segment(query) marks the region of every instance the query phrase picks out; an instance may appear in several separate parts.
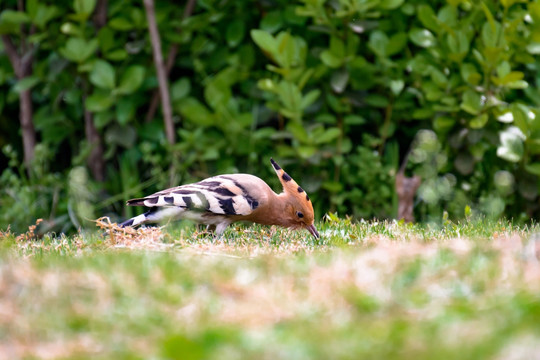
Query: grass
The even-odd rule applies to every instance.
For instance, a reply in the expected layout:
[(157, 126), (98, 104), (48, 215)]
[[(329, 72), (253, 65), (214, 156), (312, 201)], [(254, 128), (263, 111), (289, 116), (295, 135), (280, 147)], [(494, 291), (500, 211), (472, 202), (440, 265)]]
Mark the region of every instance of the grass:
[(438, 228), (389, 222), (355, 222), (330, 216), (318, 227), (323, 238), (315, 240), (306, 232), (294, 232), (274, 227), (231, 227), (220, 240), (192, 227), (149, 228), (126, 234), (101, 220), (99, 224), (110, 232), (84, 232), (71, 237), (47, 235), (38, 240), (33, 229), (17, 237), (9, 232), (0, 233), (0, 359), (34, 358), (119, 359), (361, 359), (527, 359), (540, 357), (540, 230), (537, 225), (523, 227), (504, 221), (495, 222), (479, 220), (455, 224), (449, 222)]

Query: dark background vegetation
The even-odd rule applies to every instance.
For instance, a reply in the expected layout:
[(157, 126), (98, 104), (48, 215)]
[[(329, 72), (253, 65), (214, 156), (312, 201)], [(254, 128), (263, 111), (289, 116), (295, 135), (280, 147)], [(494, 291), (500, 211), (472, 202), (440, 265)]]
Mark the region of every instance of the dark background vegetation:
[[(277, 189), (278, 182), (269, 165), (271, 155), (311, 194), (318, 218), (328, 211), (360, 218), (395, 218), (397, 199), (394, 183), (400, 164), (405, 163), (407, 176), (418, 175), (423, 179), (416, 198), (415, 215), (420, 222), (460, 218), (472, 212), (492, 217), (508, 216), (520, 221), (537, 218), (540, 165), (540, 94), (538, 90), (540, 41), (540, 5), (537, 1), (317, 0), (298, 1), (190, 0), (184, 3), (169, 1), (80, 0), (69, 1), (8, 0), (0, 3), (0, 148), (0, 227), (21, 231), (38, 218), (43, 218), (42, 231), (72, 231), (105, 214), (115, 220), (133, 215), (133, 209), (124, 207), (125, 200), (164, 188), (226, 172), (245, 172), (258, 175)], [(156, 20), (161, 51), (155, 52), (158, 39), (148, 31), (152, 19)], [(161, 70), (163, 100), (160, 104), (158, 69)]]

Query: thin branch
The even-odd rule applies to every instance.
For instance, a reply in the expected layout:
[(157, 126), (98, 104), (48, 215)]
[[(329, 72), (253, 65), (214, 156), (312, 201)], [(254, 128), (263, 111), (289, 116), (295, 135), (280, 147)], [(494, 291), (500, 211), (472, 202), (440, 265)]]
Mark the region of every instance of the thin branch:
[[(154, 117), (158, 107), (159, 103), (159, 91), (157, 90), (153, 92), (149, 108), (145, 117), (145, 122), (150, 122)], [(167, 58), (165, 66), (166, 66), (166, 73), (168, 77), (173, 66), (180, 47), (179, 43), (174, 43), (170, 48)], [(189, 17), (193, 12), (196, 4), (196, 0), (188, 0), (183, 15), (183, 20)]]
[(24, 154), (24, 160), (27, 167), (29, 166), (34, 157), (34, 153), (36, 142), (36, 136), (35, 129), (33, 123), (33, 110), (32, 101), (31, 90), (28, 89), (21, 92), (19, 96), (20, 98), (20, 120), (23, 144)]
[[(34, 157), (34, 150), (36, 142), (36, 134), (32, 119), (33, 113), (31, 90), (23, 90), (19, 95), (19, 119), (21, 127), (24, 155), (24, 162), (27, 167), (27, 169)], [(1, 35), (5, 50), (14, 70), (16, 77), (20, 80), (27, 76), (31, 75), (32, 71), (33, 53), (33, 48), (21, 57), (9, 35)]]
[(172, 116), (172, 111), (169, 91), (166, 71), (163, 59), (160, 39), (155, 16), (154, 0), (144, 0), (152, 47), (155, 66), (158, 79), (163, 114), (164, 118), (166, 134), (168, 140), (170, 144), (175, 144), (175, 134)]
[[(102, 138), (95, 125), (93, 114), (84, 107), (85, 136), (90, 146), (90, 153), (87, 160), (87, 163), (94, 179), (98, 181), (105, 181), (105, 164), (103, 144)], [(101, 28), (106, 25), (107, 19), (107, 0), (99, 0), (96, 6), (93, 19), (96, 27), (96, 32)], [(83, 103), (86, 102), (88, 87), (85, 81), (83, 99)]]
[(96, 6), (94, 16), (94, 21), (98, 30), (105, 26), (107, 22), (107, 15), (108, 1), (106, 0), (99, 0)]
[[(101, 138), (99, 133), (95, 126), (92, 113), (86, 110), (84, 111), (85, 131), (85, 135), (88, 142), (91, 148), (89, 156), (87, 160), (88, 165), (94, 178), (98, 181), (104, 181), (105, 177), (105, 165), (103, 155), (103, 147)], [(83, 95), (83, 101), (87, 100), (86, 99), (86, 95)]]
[(21, 65), (21, 61), (16, 48), (11, 39), (9, 36), (5, 34), (1, 36), (4, 45), (5, 51), (7, 54), (8, 58), (9, 58), (17, 78), (22, 78)]

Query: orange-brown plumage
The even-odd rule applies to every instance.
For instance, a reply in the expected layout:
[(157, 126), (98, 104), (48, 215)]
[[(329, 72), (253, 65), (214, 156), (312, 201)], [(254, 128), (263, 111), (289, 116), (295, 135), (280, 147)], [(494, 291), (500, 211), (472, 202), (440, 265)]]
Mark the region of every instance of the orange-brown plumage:
[(124, 222), (121, 226), (133, 226), (148, 222), (156, 222), (169, 218), (178, 219), (185, 218), (215, 228), (219, 236), (230, 223), (238, 221), (248, 221), (266, 225), (277, 225), (294, 229), (305, 228), (316, 238), (320, 236), (314, 225), (314, 213), (311, 201), (306, 193), (272, 158), (272, 165), (283, 187), (283, 193), (277, 194), (262, 180), (255, 176), (247, 174), (232, 174), (215, 176), (198, 182), (164, 190), (144, 198), (128, 200), (127, 204), (133, 206), (146, 206), (152, 209), (146, 213), (135, 217)]

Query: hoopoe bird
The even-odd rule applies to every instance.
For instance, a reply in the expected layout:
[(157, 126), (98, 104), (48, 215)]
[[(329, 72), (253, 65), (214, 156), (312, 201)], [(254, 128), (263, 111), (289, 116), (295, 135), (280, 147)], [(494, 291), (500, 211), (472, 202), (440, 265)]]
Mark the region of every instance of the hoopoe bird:
[(228, 174), (211, 177), (196, 183), (170, 188), (142, 198), (127, 200), (127, 206), (145, 206), (151, 209), (118, 225), (123, 227), (140, 225), (145, 223), (160, 222), (170, 219), (187, 219), (206, 226), (220, 236), (231, 223), (239, 221), (245, 221), (268, 225), (277, 225), (294, 229), (306, 228), (316, 239), (320, 236), (314, 225), (314, 213), (312, 204), (308, 195), (274, 160), (270, 159), (272, 165), (283, 187), (283, 193), (277, 194), (261, 179), (255, 176), (247, 174)]

